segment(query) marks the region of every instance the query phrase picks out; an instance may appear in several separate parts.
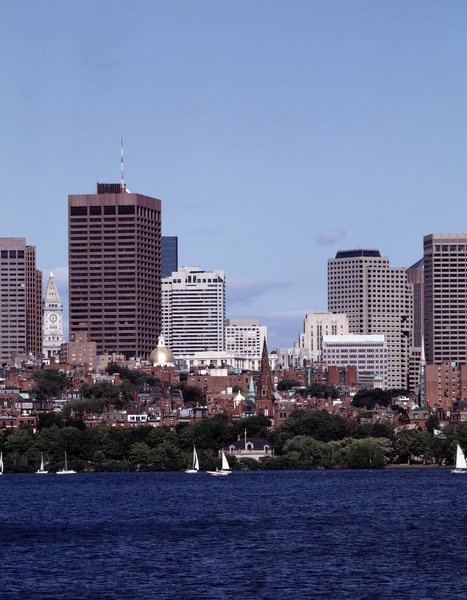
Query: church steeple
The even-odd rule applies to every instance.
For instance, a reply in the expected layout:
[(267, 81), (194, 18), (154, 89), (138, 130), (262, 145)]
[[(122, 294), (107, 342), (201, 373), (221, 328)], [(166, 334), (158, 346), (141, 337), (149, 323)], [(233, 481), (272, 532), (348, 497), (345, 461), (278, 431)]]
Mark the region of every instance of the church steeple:
[(260, 371), (257, 383), (256, 394), (256, 401), (257, 415), (269, 416), (273, 416), (274, 398), (274, 389), (269, 364), (269, 360), (266, 342), (264, 339), (262, 354)]

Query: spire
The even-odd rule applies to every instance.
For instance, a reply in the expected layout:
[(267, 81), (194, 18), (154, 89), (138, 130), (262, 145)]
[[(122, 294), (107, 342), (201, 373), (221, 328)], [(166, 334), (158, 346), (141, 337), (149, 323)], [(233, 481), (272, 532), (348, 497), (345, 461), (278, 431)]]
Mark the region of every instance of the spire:
[(257, 384), (257, 398), (269, 399), (273, 399), (273, 387), (270, 369), (269, 364), (269, 360), (266, 342), (264, 338), (262, 355), (261, 362), (260, 372)]
[(255, 404), (255, 389), (254, 384), (253, 377), (250, 377), (248, 395), (248, 400)]
[(121, 139), (121, 149), (120, 170), (120, 193), (124, 193), (125, 191), (124, 170), (124, 157), (123, 140), (123, 136)]
[(44, 298), (44, 302), (48, 304), (52, 303), (54, 304), (61, 305), (58, 307), (62, 309), (60, 296), (55, 282), (53, 273), (51, 271), (49, 278)]

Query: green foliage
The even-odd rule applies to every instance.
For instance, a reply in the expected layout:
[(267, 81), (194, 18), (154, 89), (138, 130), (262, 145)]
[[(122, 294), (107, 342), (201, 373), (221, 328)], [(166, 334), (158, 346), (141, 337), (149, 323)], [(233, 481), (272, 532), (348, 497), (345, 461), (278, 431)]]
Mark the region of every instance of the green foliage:
[(210, 450), (213, 452), (217, 452), (219, 448), (224, 446), (235, 438), (231, 426), (230, 418), (226, 415), (220, 414), (210, 418), (204, 419), (185, 428), (180, 431), (179, 442), (182, 448), (186, 450), (191, 450), (194, 445), (200, 449)]
[(71, 382), (68, 377), (67, 377), (57, 369), (46, 369), (33, 373), (34, 384), (32, 390), (35, 396), (39, 399), (48, 399), (56, 397), (59, 397), (64, 389), (71, 386)]
[(121, 391), (120, 387), (109, 382), (103, 381), (90, 385), (84, 382), (81, 386), (80, 391), (82, 398), (87, 399), (91, 399), (100, 401), (102, 406), (107, 406), (111, 404), (115, 405), (115, 407), (119, 409), (123, 408), (123, 400), (121, 396)]
[(289, 390), (293, 388), (300, 387), (301, 383), (299, 381), (291, 379), (283, 379), (278, 383), (277, 388), (278, 391), (285, 391)]
[(355, 395), (352, 400), (352, 404), (353, 406), (362, 408), (365, 407), (369, 410), (375, 409), (376, 404), (381, 406), (386, 407), (390, 404), (391, 396), (386, 392), (379, 388), (373, 389), (367, 389), (358, 391)]
[(337, 390), (332, 386), (328, 386), (324, 384), (315, 382), (309, 386), (302, 392), (304, 396), (309, 396), (319, 398), (337, 398), (338, 396)]
[(252, 416), (237, 420), (232, 423), (232, 439), (236, 439), (239, 435), (243, 436), (246, 428), (248, 438), (249, 437), (264, 437), (268, 440), (271, 436), (269, 429), (271, 426), (271, 421), (268, 417), (262, 416)]
[(183, 395), (184, 405), (191, 407), (195, 407), (199, 405), (203, 406), (205, 403), (205, 395), (202, 389), (196, 386), (190, 386), (186, 385), (181, 387)]
[(437, 416), (433, 413), (431, 413), (428, 418), (426, 422), (426, 429), (429, 433), (433, 433), (435, 428), (439, 430), (440, 426), (439, 420)]
[(391, 449), (389, 440), (385, 438), (365, 438), (367, 439), (353, 440), (342, 450), (341, 457), (345, 468), (353, 469), (384, 468), (389, 459)]
[(337, 415), (330, 414), (326, 411), (294, 411), (284, 422), (279, 428), (275, 430), (273, 437), (277, 453), (281, 453), (284, 445), (286, 441), (296, 436), (303, 435), (312, 437), (320, 441), (325, 442), (342, 439), (349, 436), (350, 430), (349, 422)]
[(117, 366), (116, 364), (111, 364), (107, 369), (108, 374), (110, 375), (118, 373), (122, 382), (127, 382), (134, 386), (140, 386), (145, 384), (153, 388), (155, 385), (160, 384), (160, 380), (153, 376), (148, 374), (124, 367)]

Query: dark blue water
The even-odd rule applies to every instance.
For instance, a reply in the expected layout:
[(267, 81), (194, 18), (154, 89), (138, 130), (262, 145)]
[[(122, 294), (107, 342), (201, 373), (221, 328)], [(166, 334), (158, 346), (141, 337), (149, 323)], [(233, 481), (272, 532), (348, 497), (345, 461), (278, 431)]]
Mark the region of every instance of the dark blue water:
[(390, 598), (467, 598), (467, 475), (454, 475), (443, 469), (373, 471), (235, 472), (230, 477), (212, 478), (204, 473), (190, 475), (183, 473), (124, 473), (60, 475), (3, 475), (0, 479), (0, 598), (43, 598), (104, 599), (147, 598), (187, 599)]

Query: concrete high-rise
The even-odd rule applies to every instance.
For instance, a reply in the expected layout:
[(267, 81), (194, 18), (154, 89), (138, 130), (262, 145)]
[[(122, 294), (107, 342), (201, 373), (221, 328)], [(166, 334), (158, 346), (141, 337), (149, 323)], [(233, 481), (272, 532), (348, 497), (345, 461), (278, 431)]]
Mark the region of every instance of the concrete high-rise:
[(446, 361), (455, 362), (461, 365), (467, 364), (467, 232), (462, 233), (432, 234), (424, 236), (424, 333), (426, 361), (428, 365), (435, 364), (440, 364)]
[(1, 296), (0, 305), (1, 309), (0, 332), (0, 357), (1, 363), (9, 363), (17, 355), (31, 355), (35, 357), (40, 355), (42, 350), (42, 272), (36, 269), (36, 260), (35, 247), (26, 245), (26, 238), (0, 238), (0, 249), (1, 269), (0, 286)]
[(406, 268), (389, 268), (389, 259), (381, 256), (378, 250), (355, 249), (346, 251), (339, 251), (334, 259), (328, 260), (328, 311), (336, 313), (345, 313), (349, 321), (349, 332), (357, 334), (384, 334), (387, 347), (387, 357), (388, 361), (387, 378), (388, 388), (399, 388), (406, 389), (408, 384), (408, 339), (411, 323), (410, 297), (407, 290), (407, 281)]
[(225, 329), (226, 351), (234, 353), (239, 356), (251, 359), (252, 361), (254, 370), (259, 370), (264, 342), (267, 338), (267, 327), (259, 324), (258, 319), (237, 318), (239, 319), (227, 319)]
[(158, 199), (135, 193), (129, 193), (122, 184), (97, 184), (97, 194), (73, 195), (68, 196), (69, 246), (69, 305), (70, 335), (85, 332), (89, 333), (89, 341), (97, 343), (97, 354), (114, 353), (130, 357), (147, 358), (157, 343), (161, 330), (161, 203)]
[(215, 271), (209, 272), (196, 268), (183, 267), (162, 280), (162, 302), (163, 310), (162, 330), (166, 345), (174, 355), (191, 355), (199, 352), (214, 351), (225, 351), (225, 280), (224, 271)]
[(304, 322), (304, 331), (299, 337), (299, 347), (308, 349), (310, 354), (311, 359), (315, 362), (320, 362), (322, 359), (323, 336), (334, 335), (343, 335), (349, 333), (349, 326), (347, 316), (343, 314), (324, 313), (311, 313), (306, 315)]

